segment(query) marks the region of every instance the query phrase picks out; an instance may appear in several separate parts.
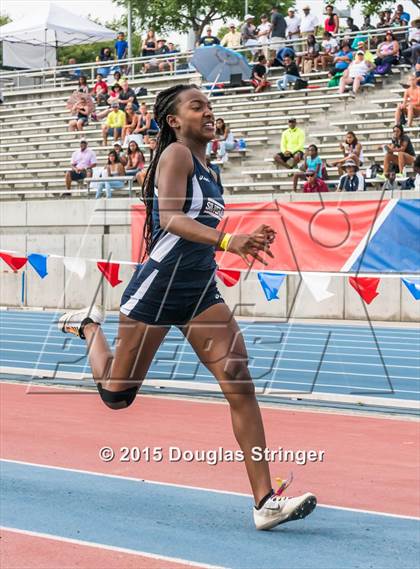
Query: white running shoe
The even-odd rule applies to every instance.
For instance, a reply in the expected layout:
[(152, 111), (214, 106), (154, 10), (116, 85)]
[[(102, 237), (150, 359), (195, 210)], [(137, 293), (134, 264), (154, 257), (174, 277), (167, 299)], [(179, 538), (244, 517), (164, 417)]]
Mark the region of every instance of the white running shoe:
[(96, 305), (76, 311), (68, 312), (61, 316), (58, 322), (58, 329), (64, 333), (71, 333), (85, 340), (85, 337), (83, 331), (83, 325), (90, 322), (84, 322), (88, 319), (93, 323), (99, 324), (99, 325), (103, 323), (105, 319), (105, 313), (103, 307)]
[(267, 530), (286, 522), (302, 519), (309, 515), (316, 507), (317, 501), (316, 497), (311, 493), (306, 493), (297, 497), (286, 497), (273, 494), (258, 511), (254, 506), (254, 520), (257, 530)]

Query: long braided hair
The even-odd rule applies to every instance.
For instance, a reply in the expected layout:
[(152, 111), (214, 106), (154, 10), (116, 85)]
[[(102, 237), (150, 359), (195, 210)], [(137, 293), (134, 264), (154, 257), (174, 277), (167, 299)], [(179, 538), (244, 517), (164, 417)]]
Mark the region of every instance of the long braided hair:
[(146, 207), (146, 218), (143, 230), (143, 237), (145, 245), (142, 262), (146, 255), (150, 254), (152, 242), (152, 215), (155, 179), (158, 162), (163, 152), (171, 143), (176, 142), (176, 135), (174, 131), (167, 122), (167, 115), (176, 113), (177, 99), (181, 92), (191, 89), (199, 89), (199, 87), (193, 84), (180, 84), (161, 91), (157, 95), (153, 110), (155, 119), (158, 124), (160, 130), (157, 139), (157, 145), (145, 177), (142, 187), (142, 199)]

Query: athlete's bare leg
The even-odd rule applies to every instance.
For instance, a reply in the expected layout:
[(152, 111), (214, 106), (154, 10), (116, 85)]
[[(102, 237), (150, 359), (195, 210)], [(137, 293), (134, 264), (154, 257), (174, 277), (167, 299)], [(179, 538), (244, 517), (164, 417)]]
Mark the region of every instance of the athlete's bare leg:
[(212, 372), (218, 381), (226, 398), (229, 403), (233, 428), (236, 439), (244, 454), (246, 468), (256, 504), (269, 493), (272, 488), (268, 464), (265, 460), (259, 461), (253, 460), (251, 455), (253, 447), (266, 448), (265, 434), (259, 406), (255, 396), (255, 388), (248, 369), (248, 357), (243, 337), (231, 311), (225, 303), (219, 303), (210, 307), (194, 318), (181, 330), (192, 346), (203, 364)]
[(116, 341), (115, 357), (111, 350), (101, 327), (96, 324), (87, 324), (84, 329), (88, 347), (88, 356), (95, 382), (101, 383), (103, 388), (112, 391), (122, 391), (134, 386), (140, 386), (152, 362), (156, 352), (169, 330), (167, 327), (153, 326), (132, 319), (120, 313), (119, 326)]

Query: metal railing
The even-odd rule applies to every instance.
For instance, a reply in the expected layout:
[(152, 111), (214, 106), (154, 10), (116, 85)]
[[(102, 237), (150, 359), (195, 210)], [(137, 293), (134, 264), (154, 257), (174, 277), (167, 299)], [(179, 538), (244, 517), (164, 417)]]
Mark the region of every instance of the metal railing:
[[(77, 81), (76, 74), (82, 74), (93, 82), (99, 68), (108, 68), (119, 67), (124, 75), (131, 79), (135, 77), (156, 78), (168, 76), (168, 71), (145, 73), (143, 67), (145, 63), (149, 63), (153, 59), (159, 63), (166, 62), (171, 62), (173, 69), (170, 75), (174, 76), (185, 73), (197, 73), (194, 68), (190, 67), (189, 61), (195, 50), (187, 50), (187, 51), (143, 57), (135, 57), (127, 59), (104, 62), (98, 61), (80, 64), (59, 66), (52, 68), (41, 68), (33, 70), (11, 71), (0, 71), (0, 85), (3, 85), (3, 94), (13, 90), (27, 88), (33, 85), (39, 87), (56, 87), (60, 84), (65, 85), (71, 85), (71, 81)], [(367, 31), (347, 32), (341, 32), (334, 37), (341, 40), (345, 37), (352, 39), (358, 36), (366, 37), (368, 50), (371, 46), (372, 38), (384, 35), (387, 28), (378, 29), (373, 28)], [(243, 46), (233, 49), (239, 53), (248, 54), (258, 49), (269, 48), (269, 44), (258, 43), (252, 46)], [(284, 39), (284, 46), (292, 46), (297, 52), (304, 44), (305, 38)], [(407, 39), (409, 30), (408, 26), (390, 28), (394, 34), (404, 34), (404, 39)], [(318, 35), (316, 40), (322, 40), (322, 35)]]

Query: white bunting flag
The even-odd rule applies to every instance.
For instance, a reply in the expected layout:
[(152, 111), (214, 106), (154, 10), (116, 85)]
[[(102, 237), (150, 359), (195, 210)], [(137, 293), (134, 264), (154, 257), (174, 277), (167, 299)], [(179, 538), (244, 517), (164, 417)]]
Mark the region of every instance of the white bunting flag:
[(302, 279), (304, 283), (316, 301), (319, 302), (327, 299), (335, 295), (332, 293), (328, 290), (331, 280), (331, 276), (327, 275), (323, 275), (308, 273), (301, 273)]
[(83, 279), (86, 273), (86, 263), (85, 259), (81, 258), (69, 257), (64, 257), (63, 260), (64, 265), (68, 271), (76, 274), (81, 279)]

